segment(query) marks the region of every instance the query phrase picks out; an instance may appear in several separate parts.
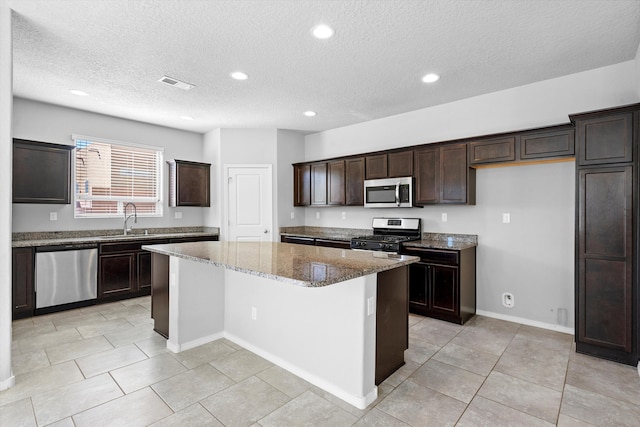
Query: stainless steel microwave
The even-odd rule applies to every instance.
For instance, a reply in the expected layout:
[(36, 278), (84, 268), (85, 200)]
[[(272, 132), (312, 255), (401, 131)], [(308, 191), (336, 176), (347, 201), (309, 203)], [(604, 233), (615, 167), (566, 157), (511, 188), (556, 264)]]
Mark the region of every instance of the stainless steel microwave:
[(402, 207), (413, 207), (413, 177), (402, 177), (400, 178), (393, 178), (369, 180), (364, 180), (364, 197), (365, 195), (364, 207), (369, 208)]

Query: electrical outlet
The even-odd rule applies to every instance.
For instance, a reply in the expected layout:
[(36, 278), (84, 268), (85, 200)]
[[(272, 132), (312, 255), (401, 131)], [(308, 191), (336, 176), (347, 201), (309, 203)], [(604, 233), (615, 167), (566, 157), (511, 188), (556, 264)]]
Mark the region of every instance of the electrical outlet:
[(316, 213), (316, 219), (320, 219), (320, 213), (318, 210)]
[(251, 309), (251, 319), (253, 320), (257, 320), (257, 307), (252, 306)]
[(175, 219), (182, 219), (182, 212), (177, 211), (174, 215)]
[(346, 220), (346, 212), (342, 211), (344, 212), (341, 212), (341, 216), (342, 220)]
[(49, 217), (50, 221), (57, 221), (57, 212), (50, 212)]
[(295, 218), (295, 213), (296, 212), (292, 211), (290, 213), (290, 218), (293, 219)]
[(502, 222), (506, 224), (506, 223), (510, 223), (510, 213), (503, 213), (502, 216)]
[(443, 222), (447, 222), (448, 218), (447, 213), (442, 213), (441, 216), (441, 221)]
[(513, 308), (515, 304), (514, 298), (513, 294), (509, 293), (503, 293), (502, 296), (502, 302), (503, 306), (509, 308)]

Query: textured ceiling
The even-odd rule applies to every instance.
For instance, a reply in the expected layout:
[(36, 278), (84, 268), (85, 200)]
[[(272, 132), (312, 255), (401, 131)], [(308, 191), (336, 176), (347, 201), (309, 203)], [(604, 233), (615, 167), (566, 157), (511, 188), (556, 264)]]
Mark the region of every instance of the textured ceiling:
[[(634, 59), (640, 41), (640, 0), (496, 0), (492, 1), (432, 0), (380, 0), (376, 1), (298, 0), (8, 0), (14, 12), (14, 94), (20, 97), (198, 132), (219, 128), (278, 128), (310, 133), (375, 119)], [(330, 40), (314, 40), (309, 30), (320, 22), (330, 24), (337, 33)], [(196, 85), (190, 92), (156, 82), (165, 74)], [(429, 71), (442, 75), (437, 83), (428, 86), (419, 79)], [(239, 69), (251, 75), (248, 81), (233, 81), (228, 74)], [(71, 95), (70, 88), (89, 92), (88, 98)], [(318, 112), (311, 119), (301, 114), (308, 109)], [(184, 115), (193, 116), (193, 122), (178, 118)]]

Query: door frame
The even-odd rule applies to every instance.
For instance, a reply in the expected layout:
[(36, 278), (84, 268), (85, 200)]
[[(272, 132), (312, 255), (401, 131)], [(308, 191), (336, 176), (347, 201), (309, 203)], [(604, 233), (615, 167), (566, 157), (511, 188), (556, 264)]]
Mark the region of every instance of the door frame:
[(276, 241), (275, 238), (277, 233), (275, 233), (275, 219), (274, 210), (275, 202), (273, 198), (273, 164), (223, 164), (223, 196), (221, 212), (221, 240), (228, 241), (229, 225), (229, 217), (228, 213), (229, 201), (229, 169), (234, 168), (262, 168), (267, 169), (269, 178), (268, 186), (269, 188), (271, 203), (271, 222), (270, 226), (271, 232), (271, 241)]

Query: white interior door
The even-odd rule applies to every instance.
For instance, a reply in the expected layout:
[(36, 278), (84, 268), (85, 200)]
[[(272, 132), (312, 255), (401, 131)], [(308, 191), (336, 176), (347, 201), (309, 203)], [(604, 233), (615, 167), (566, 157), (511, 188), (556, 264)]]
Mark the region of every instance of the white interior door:
[(231, 165), (225, 167), (228, 186), (226, 205), (227, 209), (227, 241), (272, 241), (272, 165)]

